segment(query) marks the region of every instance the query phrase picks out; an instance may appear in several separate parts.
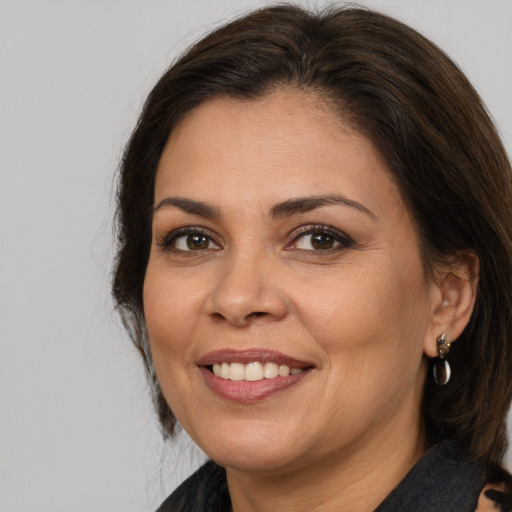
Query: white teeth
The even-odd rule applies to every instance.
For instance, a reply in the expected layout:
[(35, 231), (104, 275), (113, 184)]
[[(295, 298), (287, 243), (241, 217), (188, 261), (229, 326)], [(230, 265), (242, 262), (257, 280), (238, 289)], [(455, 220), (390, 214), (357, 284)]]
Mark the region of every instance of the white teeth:
[(290, 373), (290, 368), (286, 365), (280, 365), (279, 368), (279, 376), (280, 376), (284, 377), (289, 375)]
[(264, 367), (263, 370), (263, 377), (267, 379), (272, 378), (274, 378), (278, 376), (278, 365), (275, 363), (267, 362)]
[(230, 364), (228, 363), (222, 363), (221, 366), (221, 378), (228, 379), (229, 379), (230, 368)]
[(258, 381), (263, 379), (263, 367), (261, 363), (257, 362), (246, 364), (245, 369), (245, 381)]
[(304, 370), (301, 368), (291, 368), (286, 365), (280, 365), (270, 362), (263, 363), (255, 361), (248, 364), (236, 363), (214, 363), (212, 369), (215, 376), (223, 379), (235, 381), (259, 381), (265, 379), (270, 379), (278, 377), (285, 377), (291, 375), (297, 375)]
[(233, 363), (230, 365), (229, 374), (229, 379), (233, 381), (239, 381), (244, 380), (245, 374), (245, 365), (241, 363)]

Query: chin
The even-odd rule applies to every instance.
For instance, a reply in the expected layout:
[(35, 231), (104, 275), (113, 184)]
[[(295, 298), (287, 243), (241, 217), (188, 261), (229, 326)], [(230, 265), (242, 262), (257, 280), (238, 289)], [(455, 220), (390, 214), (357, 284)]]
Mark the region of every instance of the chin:
[(296, 442), (291, 442), (289, 436), (285, 435), (289, 430), (283, 426), (276, 432), (274, 424), (273, 428), (261, 429), (254, 426), (250, 427), (237, 425), (230, 429), (226, 429), (222, 435), (214, 436), (197, 436), (197, 431), (194, 437), (196, 442), (208, 456), (221, 466), (247, 471), (261, 471), (276, 470), (291, 465), (300, 455), (301, 450)]
[(233, 450), (221, 453), (212, 454), (211, 458), (219, 465), (246, 472), (256, 472), (277, 471), (289, 467), (292, 463), (296, 461), (298, 457), (298, 453), (290, 454), (287, 456), (283, 453), (276, 453), (275, 446), (267, 450), (261, 450), (256, 447), (253, 449), (247, 449), (242, 452)]

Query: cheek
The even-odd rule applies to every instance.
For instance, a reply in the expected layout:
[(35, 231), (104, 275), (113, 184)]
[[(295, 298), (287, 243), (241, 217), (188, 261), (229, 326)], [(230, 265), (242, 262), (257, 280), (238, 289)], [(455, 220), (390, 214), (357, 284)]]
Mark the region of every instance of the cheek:
[(159, 272), (155, 265), (149, 264), (145, 278), (143, 299), (146, 323), (154, 368), (162, 391), (173, 412), (177, 417), (186, 418), (187, 405), (190, 401), (190, 390), (194, 388), (192, 380), (194, 373), (190, 371), (193, 364), (193, 355), (191, 351), (193, 335), (193, 327), (197, 309), (189, 293), (185, 293), (184, 289), (164, 272)]
[(410, 275), (410, 280), (401, 279), (396, 273), (380, 273), (381, 279), (376, 279), (376, 274), (367, 279), (361, 276), (343, 279), (343, 286), (332, 286), (327, 294), (331, 300), (326, 300), (326, 294), (309, 292), (308, 299), (299, 305), (305, 325), (323, 351), (325, 364), (330, 370), (330, 377), (324, 389), (325, 395), (333, 405), (329, 422), (355, 422), (354, 418), (371, 423), (373, 416), (386, 416), (399, 409), (408, 396), (417, 397), (425, 378), (422, 351), (423, 340), (428, 323), (429, 316), (424, 283)]
[(144, 310), (151, 350), (157, 374), (164, 374), (160, 367), (172, 365), (179, 362), (183, 366), (183, 360), (191, 359), (189, 354), (194, 322), (197, 317), (198, 311), (196, 298), (192, 287), (180, 286), (180, 282), (173, 279), (164, 272), (159, 272), (157, 266), (149, 263), (144, 284)]
[(349, 358), (362, 358), (361, 364), (376, 364), (380, 361), (393, 359), (398, 362), (402, 357), (419, 359), (421, 355), (421, 348), (430, 318), (430, 313), (427, 287), (424, 281), (421, 266), (415, 265), (407, 271), (408, 266), (398, 264), (376, 267), (366, 272), (341, 272), (333, 276), (321, 286), (313, 288), (304, 286), (304, 290), (297, 294), (296, 306), (308, 330), (322, 347), (333, 365), (337, 362), (333, 359), (340, 354)]

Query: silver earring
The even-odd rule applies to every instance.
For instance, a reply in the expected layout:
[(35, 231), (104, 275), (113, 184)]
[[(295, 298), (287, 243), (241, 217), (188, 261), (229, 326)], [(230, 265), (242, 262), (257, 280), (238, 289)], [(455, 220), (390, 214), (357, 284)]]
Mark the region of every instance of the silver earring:
[(438, 385), (444, 385), (448, 383), (450, 379), (451, 375), (451, 370), (450, 366), (448, 362), (445, 358), (449, 351), (452, 344), (447, 340), (446, 334), (444, 332), (436, 339), (438, 355), (434, 363), (433, 369), (433, 373), (435, 381)]

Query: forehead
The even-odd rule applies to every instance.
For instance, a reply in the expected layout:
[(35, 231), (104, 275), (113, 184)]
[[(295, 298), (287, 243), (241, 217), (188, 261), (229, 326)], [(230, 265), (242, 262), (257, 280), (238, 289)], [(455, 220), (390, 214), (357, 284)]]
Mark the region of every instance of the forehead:
[(388, 171), (373, 144), (365, 137), (348, 126), (333, 110), (330, 105), (316, 96), (293, 91), (279, 91), (257, 100), (241, 101), (229, 98), (217, 98), (202, 104), (187, 115), (171, 134), (161, 158), (156, 178), (155, 203), (167, 195), (194, 195), (196, 199), (211, 200), (213, 194), (221, 202), (228, 191), (247, 201), (252, 197), (278, 202), (296, 196), (341, 193), (357, 201), (373, 204), (381, 193), (392, 195), (395, 202), (400, 197)]

